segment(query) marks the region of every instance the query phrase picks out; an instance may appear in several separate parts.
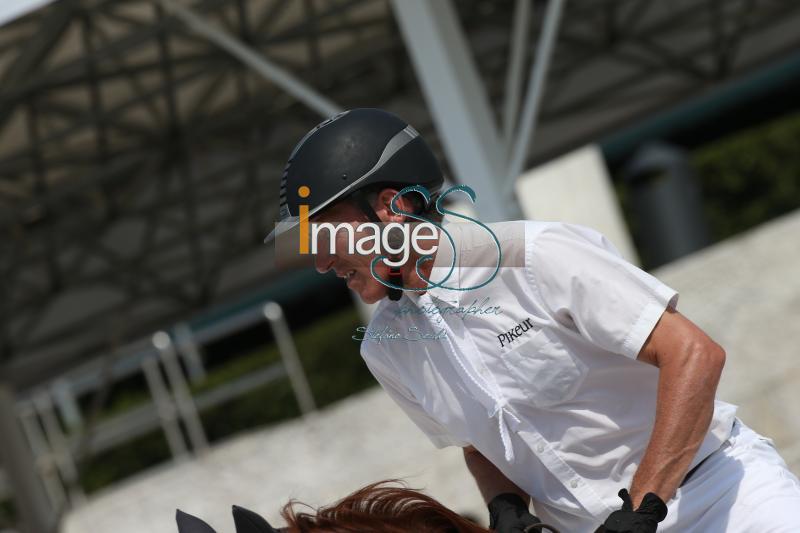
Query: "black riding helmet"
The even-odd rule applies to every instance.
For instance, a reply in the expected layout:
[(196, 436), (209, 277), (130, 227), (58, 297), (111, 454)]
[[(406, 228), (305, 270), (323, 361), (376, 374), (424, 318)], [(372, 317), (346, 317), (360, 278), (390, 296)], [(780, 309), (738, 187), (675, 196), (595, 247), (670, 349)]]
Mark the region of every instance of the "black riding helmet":
[[(341, 199), (352, 198), (371, 221), (379, 222), (377, 215), (363, 194), (365, 188), (378, 184), (399, 189), (412, 185), (423, 185), (434, 197), (442, 187), (443, 177), (436, 157), (416, 130), (394, 114), (375, 108), (360, 108), (343, 112), (323, 121), (306, 134), (294, 148), (286, 165), (281, 179), (279, 217), (277, 226), (264, 241), (268, 242), (299, 224), (299, 205), (309, 205), (309, 218)], [(399, 268), (393, 267), (389, 275), (393, 284), (403, 286)], [(399, 289), (389, 288), (388, 297), (396, 301), (402, 296)]]
[[(422, 185), (432, 194), (439, 192), (443, 183), (442, 173), (435, 155), (418, 132), (394, 114), (375, 108), (359, 108), (340, 113), (322, 122), (306, 134), (294, 148), (285, 167), (281, 181), (278, 225), (264, 241), (268, 242), (299, 223), (299, 204), (309, 205), (309, 217), (338, 201), (351, 196), (369, 186), (379, 183), (399, 189), (412, 185)], [(302, 198), (298, 191), (304, 185), (311, 193)]]

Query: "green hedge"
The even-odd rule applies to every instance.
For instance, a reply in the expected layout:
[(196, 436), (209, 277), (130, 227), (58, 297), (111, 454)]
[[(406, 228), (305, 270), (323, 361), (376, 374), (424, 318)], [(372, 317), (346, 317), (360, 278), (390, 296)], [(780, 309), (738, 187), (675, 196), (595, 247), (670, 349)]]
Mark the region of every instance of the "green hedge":
[(691, 159), (702, 187), (705, 205), (705, 211), (713, 237), (719, 241), (800, 207), (800, 112), (776, 120), (764, 125), (732, 135), (696, 150)]
[(14, 506), (13, 502), (9, 500), (0, 500), (0, 530), (6, 528), (11, 529), (16, 522), (17, 518), (16, 508)]

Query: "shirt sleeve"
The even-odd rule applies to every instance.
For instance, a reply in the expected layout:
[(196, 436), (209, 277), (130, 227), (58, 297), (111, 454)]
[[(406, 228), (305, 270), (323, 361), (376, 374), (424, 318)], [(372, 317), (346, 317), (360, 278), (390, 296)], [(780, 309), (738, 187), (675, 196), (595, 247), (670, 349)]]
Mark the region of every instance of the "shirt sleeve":
[(570, 223), (553, 223), (534, 235), (529, 245), (526, 260), (531, 279), (548, 311), (559, 321), (570, 320), (582, 336), (602, 349), (635, 359), (663, 313), (669, 307), (676, 308), (679, 296), (678, 292), (624, 259), (616, 248), (601, 233), (588, 227)]
[(389, 373), (380, 371), (380, 365), (364, 356), (365, 362), (375, 378), (386, 392), (414, 423), (428, 438), (433, 443), (435, 447), (440, 449), (449, 446), (456, 446), (463, 447), (469, 444), (454, 437), (443, 426), (430, 416), (413, 396), (409, 390), (396, 380)]

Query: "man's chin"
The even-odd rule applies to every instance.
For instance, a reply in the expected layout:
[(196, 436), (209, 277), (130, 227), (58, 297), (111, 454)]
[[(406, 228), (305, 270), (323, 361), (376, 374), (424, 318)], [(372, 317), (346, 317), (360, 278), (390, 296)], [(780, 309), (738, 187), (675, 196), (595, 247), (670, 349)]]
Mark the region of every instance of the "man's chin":
[(366, 304), (373, 304), (381, 300), (387, 296), (387, 291), (385, 287), (382, 286), (378, 287), (370, 287), (362, 289), (363, 290), (356, 291), (360, 299)]

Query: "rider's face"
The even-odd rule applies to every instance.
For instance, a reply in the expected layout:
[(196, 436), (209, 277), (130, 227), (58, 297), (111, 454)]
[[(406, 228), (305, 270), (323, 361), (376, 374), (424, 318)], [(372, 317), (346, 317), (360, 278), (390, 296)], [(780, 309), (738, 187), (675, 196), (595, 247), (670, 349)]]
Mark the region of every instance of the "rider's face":
[[(316, 268), (321, 274), (333, 269), (339, 277), (346, 279), (348, 288), (356, 292), (365, 303), (375, 303), (387, 295), (387, 288), (374, 278), (370, 270), (370, 265), (375, 255), (363, 255), (356, 253), (348, 253), (348, 235), (346, 231), (336, 231), (335, 236), (334, 253), (330, 254), (330, 244), (329, 240), (330, 232), (326, 231), (319, 231), (317, 239), (317, 252), (314, 258)], [(318, 215), (311, 217), (310, 222), (315, 223), (329, 222), (335, 226), (344, 223), (356, 228), (360, 224), (369, 221), (361, 210), (351, 202), (344, 201), (327, 208)], [(376, 274), (383, 279), (388, 279), (390, 269), (383, 262), (378, 262), (375, 267)], [(355, 232), (357, 242), (360, 233)]]

